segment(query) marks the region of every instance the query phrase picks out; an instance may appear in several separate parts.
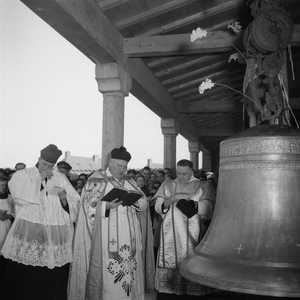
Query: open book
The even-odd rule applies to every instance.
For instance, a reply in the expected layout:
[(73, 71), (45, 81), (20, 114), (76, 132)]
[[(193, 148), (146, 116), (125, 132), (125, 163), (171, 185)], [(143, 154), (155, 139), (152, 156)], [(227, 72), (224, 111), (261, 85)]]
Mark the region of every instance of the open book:
[(140, 192), (135, 190), (128, 190), (122, 187), (114, 187), (111, 191), (106, 194), (101, 200), (101, 201), (105, 201), (110, 202), (117, 198), (118, 198), (118, 202), (122, 201), (122, 204), (126, 206), (130, 206), (133, 204), (143, 196), (144, 195)]

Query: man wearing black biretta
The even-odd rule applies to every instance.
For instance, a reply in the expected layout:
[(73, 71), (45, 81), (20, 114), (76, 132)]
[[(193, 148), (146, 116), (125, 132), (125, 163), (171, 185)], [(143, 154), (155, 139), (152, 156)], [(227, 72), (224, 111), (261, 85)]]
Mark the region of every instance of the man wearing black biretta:
[[(142, 246), (141, 226), (137, 216), (137, 212), (144, 212), (148, 206), (147, 198), (139, 189), (134, 181), (124, 179), (128, 163), (131, 159), (131, 155), (124, 146), (112, 149), (108, 167), (105, 171), (97, 170), (90, 176), (81, 194), (81, 204), (79, 210), (74, 240), (74, 255), (69, 282), (69, 299), (81, 299), (81, 295), (87, 299), (115, 300), (144, 298), (145, 286), (144, 260), (146, 255), (153, 263), (151, 278), (154, 279), (154, 273), (155, 267), (154, 263), (153, 244), (148, 243), (151, 255)], [(107, 201), (101, 200), (114, 189), (142, 195), (139, 199), (129, 206), (125, 206), (119, 198), (111, 199)], [(119, 276), (116, 270), (121, 270), (127, 276)], [(152, 236), (152, 227), (148, 223), (149, 236)], [(89, 258), (88, 262), (85, 257)], [(150, 267), (147, 271), (149, 274)]]

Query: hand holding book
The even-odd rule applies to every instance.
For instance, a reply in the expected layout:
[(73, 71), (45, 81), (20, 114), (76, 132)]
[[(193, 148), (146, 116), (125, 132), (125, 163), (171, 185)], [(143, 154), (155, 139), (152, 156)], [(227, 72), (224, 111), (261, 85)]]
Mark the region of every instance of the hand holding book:
[(118, 199), (117, 201), (114, 201), (114, 203), (118, 203), (122, 201), (122, 205), (126, 206), (130, 206), (133, 204), (143, 196), (144, 195), (140, 192), (136, 190), (128, 190), (122, 187), (114, 187), (111, 191), (106, 194), (101, 200), (102, 201), (112, 202), (113, 200)]
[(110, 202), (105, 201), (107, 202), (106, 206), (106, 210), (108, 210), (113, 209), (122, 204), (122, 202), (120, 202), (118, 198), (115, 199)]

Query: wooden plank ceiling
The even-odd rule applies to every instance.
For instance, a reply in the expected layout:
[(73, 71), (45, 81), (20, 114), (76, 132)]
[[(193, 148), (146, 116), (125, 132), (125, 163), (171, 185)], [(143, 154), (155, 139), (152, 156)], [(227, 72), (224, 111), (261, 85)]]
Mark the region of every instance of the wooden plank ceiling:
[[(243, 106), (241, 102), (242, 96), (231, 89), (221, 86), (216, 86), (202, 94), (198, 92), (199, 84), (208, 77), (214, 82), (227, 85), (241, 92), (246, 66), (235, 61), (228, 62), (229, 56), (237, 51), (232, 45), (233, 44), (243, 52), (243, 32), (233, 35), (227, 28), (227, 24), (238, 21), (244, 30), (253, 19), (249, 5), (253, 1), (241, 0), (78, 0), (21, 0), (26, 5), (42, 18), (86, 55), (96, 63), (117, 62), (133, 77), (132, 94), (162, 118), (174, 118), (178, 121), (179, 133), (188, 139), (194, 139), (200, 142), (202, 151), (209, 151), (214, 155), (218, 155), (220, 141), (248, 127), (244, 119)], [(287, 69), (290, 104), (296, 119), (300, 123), (299, 79), (300, 75), (300, 32), (300, 0), (275, 1), (282, 2), (295, 27), (291, 47), (291, 51), (288, 55)], [(208, 36), (194, 43), (190, 42), (190, 32), (199, 27), (208, 30)], [(292, 125), (297, 126), (292, 117)]]

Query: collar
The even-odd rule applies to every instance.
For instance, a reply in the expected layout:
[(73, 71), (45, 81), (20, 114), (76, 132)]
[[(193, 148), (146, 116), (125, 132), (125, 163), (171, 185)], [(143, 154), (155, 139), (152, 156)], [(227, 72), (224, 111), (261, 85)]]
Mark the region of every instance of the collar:
[(124, 183), (125, 178), (121, 180), (119, 179), (118, 179), (112, 175), (109, 169), (110, 168), (107, 168), (105, 174), (106, 172), (106, 176), (109, 178), (107, 179), (111, 181), (115, 181), (117, 182), (121, 185), (125, 184)]
[[(194, 182), (195, 181), (199, 181), (199, 179), (197, 179), (193, 174), (190, 179), (187, 183)], [(179, 178), (174, 179), (178, 182), (179, 182), (178, 179)]]
[(193, 175), (192, 175), (190, 180), (188, 181), (191, 182), (196, 180), (197, 181), (199, 180)]

